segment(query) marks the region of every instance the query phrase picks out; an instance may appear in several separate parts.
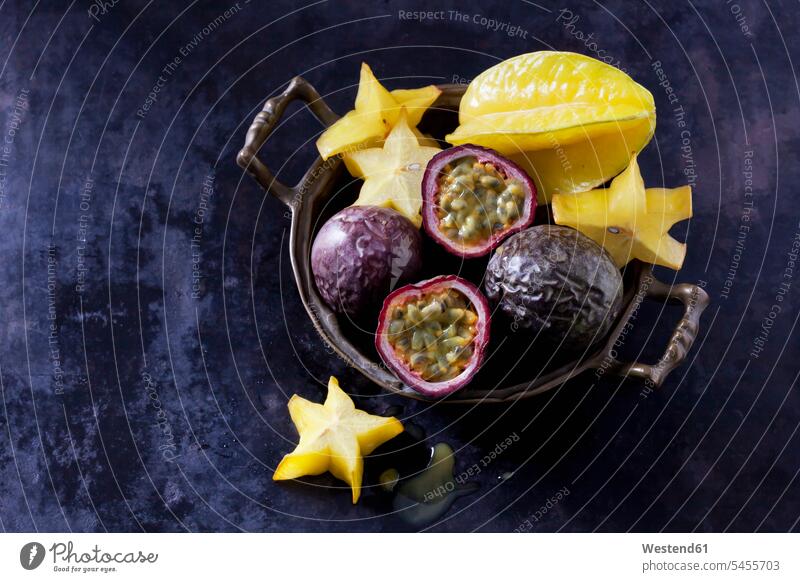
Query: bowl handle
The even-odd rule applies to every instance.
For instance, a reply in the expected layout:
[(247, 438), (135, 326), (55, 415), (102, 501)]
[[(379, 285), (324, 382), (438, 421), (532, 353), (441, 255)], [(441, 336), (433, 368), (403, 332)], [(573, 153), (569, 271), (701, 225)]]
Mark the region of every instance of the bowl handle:
[(339, 117), (326, 104), (311, 84), (302, 77), (298, 76), (293, 78), (283, 93), (266, 101), (262, 111), (257, 114), (247, 132), (244, 146), (237, 156), (237, 164), (255, 178), (261, 186), (287, 205), (292, 206), (296, 195), (296, 189), (288, 186), (277, 180), (268, 168), (258, 157), (258, 152), (277, 125), (287, 107), (291, 102), (299, 99), (305, 102), (311, 111), (326, 127), (332, 125)]
[[(656, 279), (652, 272), (648, 272), (642, 277), (639, 289), (645, 292), (644, 297), (659, 300), (667, 300), (672, 303), (678, 303), (684, 305), (684, 314), (676, 325), (663, 354), (654, 365), (637, 362), (630, 363), (613, 360), (613, 371), (621, 376), (643, 378), (648, 385), (656, 388), (660, 387), (668, 375), (684, 361), (697, 337), (700, 317), (709, 303), (709, 297), (705, 290), (698, 285), (685, 283), (674, 285), (666, 284)], [(608, 349), (613, 349), (613, 344)]]

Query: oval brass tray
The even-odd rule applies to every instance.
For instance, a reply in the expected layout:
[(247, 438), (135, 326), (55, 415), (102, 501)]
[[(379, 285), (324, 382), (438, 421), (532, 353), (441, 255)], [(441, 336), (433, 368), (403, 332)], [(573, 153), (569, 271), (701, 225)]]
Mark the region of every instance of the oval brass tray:
[[(523, 372), (507, 373), (506, 363), (485, 374), (483, 370), (467, 387), (444, 400), (453, 403), (507, 402), (536, 395), (553, 388), (579, 374), (592, 370), (598, 375), (617, 375), (641, 378), (652, 388), (660, 387), (669, 373), (683, 362), (697, 337), (700, 316), (710, 300), (703, 289), (693, 284), (668, 285), (654, 278), (651, 266), (634, 261), (624, 271), (624, 307), (609, 335), (580, 357), (543, 367), (534, 366), (526, 379)], [(403, 396), (423, 400), (429, 399), (405, 386), (386, 368), (377, 355), (348, 322), (340, 322), (336, 314), (325, 305), (316, 290), (310, 265), (310, 251), (315, 231), (328, 215), (346, 205), (331, 199), (340, 196), (341, 184), (346, 181), (341, 160), (337, 157), (324, 162), (318, 157), (296, 186), (290, 187), (278, 181), (258, 156), (260, 149), (279, 123), (288, 103), (301, 100), (326, 127), (340, 117), (330, 109), (312, 86), (301, 77), (295, 77), (282, 94), (268, 100), (249, 128), (243, 149), (237, 155), (237, 163), (258, 181), (262, 187), (288, 206), (291, 212), (290, 241), (290, 258), (300, 297), (315, 328), (327, 344), (348, 364), (385, 389)], [(684, 312), (674, 329), (663, 354), (655, 364), (619, 361), (615, 347), (623, 341), (641, 304), (646, 298), (683, 304)], [(426, 114), (423, 123), (435, 126), (438, 118), (455, 111), (466, 87), (459, 85), (441, 85), (442, 95)]]

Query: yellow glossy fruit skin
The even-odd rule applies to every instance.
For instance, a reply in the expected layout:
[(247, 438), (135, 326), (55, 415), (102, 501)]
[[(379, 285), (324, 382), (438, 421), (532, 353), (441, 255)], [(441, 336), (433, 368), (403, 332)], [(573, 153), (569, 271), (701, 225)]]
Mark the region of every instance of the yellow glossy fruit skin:
[(406, 109), (410, 126), (416, 128), (426, 110), (439, 96), (441, 91), (433, 85), (417, 89), (404, 89), (389, 91), (379, 82), (368, 65), (363, 63), (361, 69), (359, 86), (354, 109), (347, 113), (324, 132), (317, 141), (317, 147), (323, 160), (342, 153), (350, 171), (349, 154), (382, 144), (384, 140), (398, 120), (402, 109)]
[(380, 417), (355, 408), (354, 404), (347, 394), (342, 391), (336, 378), (331, 376), (328, 386), (328, 394), (324, 404), (318, 404), (295, 395), (290, 400), (288, 405), (291, 417), (300, 435), (299, 443), (293, 452), (286, 455), (275, 470), (273, 480), (295, 479), (307, 475), (318, 475), (328, 471), (336, 477), (350, 485), (352, 492), (352, 503), (356, 503), (360, 496), (363, 473), (363, 457), (373, 452), (379, 446), (404, 431), (402, 424), (395, 417)]
[(422, 223), (421, 211), (422, 203), (421, 185), (424, 172), (429, 160), (440, 151), (438, 147), (432, 147), (420, 145), (417, 134), (409, 127), (404, 108), (400, 118), (382, 146), (353, 153), (349, 156), (348, 167), (352, 166), (351, 173), (355, 176), (361, 176), (365, 180), (358, 197), (354, 205), (366, 205), (390, 208), (399, 212), (419, 228)]
[(673, 189), (655, 188), (645, 189), (635, 156), (627, 169), (613, 180), (609, 188), (602, 188), (579, 194), (556, 194), (552, 200), (553, 219), (558, 224), (575, 228), (591, 238), (607, 250), (619, 268), (635, 258), (645, 262), (663, 266), (677, 270), (681, 268), (686, 254), (686, 245), (678, 242), (668, 234), (673, 224), (692, 217), (691, 186), (685, 186)]
[(629, 160), (649, 142), (655, 129), (655, 107), (652, 94), (620, 70), (590, 57), (568, 52), (539, 51), (511, 58), (485, 71), (473, 80), (462, 99), (459, 111), (460, 126), (445, 139), (455, 145), (471, 143), (495, 149), (521, 165), (531, 175), (546, 202), (555, 193), (585, 191), (603, 183), (627, 167)]

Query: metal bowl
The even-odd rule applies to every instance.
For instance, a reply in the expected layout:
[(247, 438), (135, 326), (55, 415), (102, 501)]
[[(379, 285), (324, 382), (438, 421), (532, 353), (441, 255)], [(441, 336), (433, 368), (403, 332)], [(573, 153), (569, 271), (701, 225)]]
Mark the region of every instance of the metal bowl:
[[(651, 266), (635, 261), (626, 266), (623, 309), (616, 323), (606, 337), (581, 356), (543, 369), (534, 367), (528, 377), (521, 380), (518, 374), (485, 374), (477, 376), (466, 388), (446, 398), (447, 403), (509, 402), (545, 392), (584, 372), (594, 370), (597, 375), (616, 375), (640, 378), (651, 388), (660, 387), (670, 372), (683, 362), (697, 337), (700, 316), (709, 303), (708, 294), (695, 284), (668, 285), (654, 278)], [(406, 386), (386, 368), (377, 355), (348, 322), (342, 321), (321, 299), (315, 286), (310, 264), (310, 252), (315, 230), (323, 221), (324, 215), (339, 209), (331, 200), (344, 178), (342, 159), (316, 160), (296, 186), (290, 187), (278, 181), (258, 156), (259, 150), (278, 124), (288, 104), (300, 99), (326, 127), (339, 119), (310, 84), (301, 77), (295, 77), (282, 94), (268, 100), (249, 128), (243, 149), (238, 154), (237, 161), (262, 187), (288, 206), (291, 212), (290, 243), (291, 262), (300, 297), (315, 328), (325, 342), (348, 364), (385, 389), (400, 395), (421, 400), (429, 400)], [(674, 329), (663, 354), (655, 364), (619, 361), (615, 347), (628, 332), (635, 314), (645, 298), (683, 304), (684, 312)], [(442, 95), (426, 114), (423, 122), (435, 126), (439, 118), (457, 109), (466, 86), (441, 85)]]

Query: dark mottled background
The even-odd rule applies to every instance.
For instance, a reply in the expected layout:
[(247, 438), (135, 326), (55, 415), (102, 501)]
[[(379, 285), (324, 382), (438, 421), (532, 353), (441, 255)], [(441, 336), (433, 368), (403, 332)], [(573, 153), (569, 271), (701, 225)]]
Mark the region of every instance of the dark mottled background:
[[(797, 197), (800, 92), (793, 64), (799, 53), (797, 3), (786, 1), (480, 2), (226, 1), (206, 2), (0, 2), (0, 373), (0, 527), (7, 531), (287, 531), (409, 530), (374, 486), (354, 508), (345, 489), (326, 476), (299, 483), (273, 484), (272, 467), (297, 439), (284, 405), (294, 392), (319, 401), (328, 375), (335, 374), (364, 408), (380, 413), (394, 407), (428, 434), (426, 443), (449, 442), (457, 451), (457, 471), (465, 470), (512, 434), (520, 438), (475, 477), (479, 491), (461, 498), (432, 529), (439, 531), (797, 530), (800, 516), (800, 396), (797, 389), (800, 286), (792, 249), (800, 231)], [(548, 48), (609, 55), (655, 94), (659, 115), (657, 134), (640, 159), (648, 185), (695, 183), (695, 218), (677, 231), (689, 241), (690, 255), (681, 273), (660, 272), (669, 281), (701, 281), (713, 299), (689, 362), (670, 377), (663, 390), (647, 395), (638, 383), (585, 377), (531, 402), (479, 409), (421, 405), (385, 395), (327, 352), (308, 321), (290, 277), (284, 209), (238, 169), (233, 161), (252, 116), (295, 75), (304, 75), (340, 114), (352, 105), (359, 63), (366, 59), (390, 88), (466, 79), (507, 56)], [(263, 152), (285, 181), (295, 180), (315, 156), (313, 141), (320, 128), (308, 112), (292, 108), (292, 116)], [(679, 310), (653, 304), (640, 314), (628, 345), (652, 360), (660, 354)], [(399, 10), (459, 10), (468, 17), (422, 22), (401, 18)], [(492, 30), (480, 23), (483, 16), (521, 28)], [(193, 264), (203, 275), (197, 298), (192, 296)], [(149, 92), (158, 85), (157, 100), (144, 112)], [(382, 461), (368, 462), (370, 484)], [(560, 490), (569, 495), (540, 512)]]

